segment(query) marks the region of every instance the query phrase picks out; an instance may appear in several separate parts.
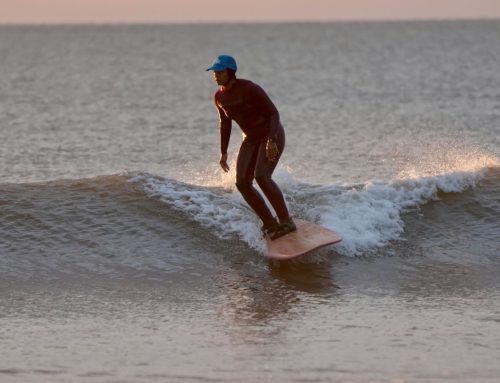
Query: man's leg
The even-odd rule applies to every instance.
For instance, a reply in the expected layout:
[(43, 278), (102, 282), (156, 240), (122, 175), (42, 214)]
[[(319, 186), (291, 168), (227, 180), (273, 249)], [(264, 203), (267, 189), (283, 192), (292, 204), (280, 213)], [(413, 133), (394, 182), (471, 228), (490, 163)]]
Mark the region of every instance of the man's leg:
[(296, 230), (296, 226), (290, 216), (282, 193), (277, 184), (273, 181), (271, 177), (285, 146), (285, 139), (284, 130), (280, 129), (277, 138), (277, 145), (279, 153), (278, 158), (272, 162), (267, 159), (266, 152), (266, 142), (262, 142), (260, 146), (257, 158), (255, 176), (257, 183), (268, 199), (279, 217), (280, 225), (269, 234), (271, 239), (276, 239), (289, 233)]
[(236, 171), (236, 186), (249, 206), (253, 209), (262, 221), (266, 228), (275, 224), (275, 221), (260, 193), (254, 188), (253, 183), (255, 169), (260, 143), (259, 141), (254, 142), (244, 140), (241, 145), (237, 160)]
[(281, 223), (282, 222), (289, 220), (289, 213), (282, 193), (279, 187), (271, 178), (273, 172), (276, 167), (285, 145), (285, 139), (284, 130), (280, 129), (277, 136), (278, 158), (272, 162), (267, 159), (266, 152), (266, 143), (265, 141), (260, 144), (256, 161), (255, 172), (255, 179), (261, 189), (275, 210)]

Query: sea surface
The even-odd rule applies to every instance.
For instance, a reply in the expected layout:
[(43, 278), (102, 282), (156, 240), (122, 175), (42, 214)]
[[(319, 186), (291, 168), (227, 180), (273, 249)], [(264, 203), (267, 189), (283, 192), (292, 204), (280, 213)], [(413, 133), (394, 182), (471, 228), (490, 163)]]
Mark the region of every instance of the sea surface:
[[(500, 21), (485, 21), (455, 21), (252, 24), (0, 26), (0, 382), (500, 382), (500, 98)], [(238, 127), (233, 126), (230, 148), (230, 173), (224, 174), (218, 166), (220, 148), (217, 116), (213, 103), (214, 83), (206, 69), (220, 52), (236, 56), (239, 76), (262, 85), (278, 107), (288, 142), (275, 174), (292, 214), (321, 224), (339, 233), (344, 241), (291, 262), (268, 262), (257, 219), (234, 187), (234, 161), (242, 138)]]

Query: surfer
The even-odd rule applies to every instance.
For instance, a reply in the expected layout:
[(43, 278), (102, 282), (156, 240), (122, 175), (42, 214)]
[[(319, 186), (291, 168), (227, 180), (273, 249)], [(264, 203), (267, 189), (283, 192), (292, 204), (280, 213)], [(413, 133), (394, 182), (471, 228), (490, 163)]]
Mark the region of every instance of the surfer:
[[(220, 87), (215, 93), (214, 100), (219, 116), (219, 125), (221, 140), (221, 152), (220, 165), (225, 172), (229, 171), (227, 151), (231, 133), (232, 119), (238, 124), (243, 132), (244, 137), (239, 150), (236, 167), (236, 186), (246, 201), (263, 222), (262, 231), (272, 239), (278, 238), (288, 233), (296, 230), (296, 226), (290, 216), (282, 193), (278, 186), (271, 177), (285, 146), (285, 133), (280, 121), (278, 110), (263, 89), (258, 85), (248, 80), (236, 78), (237, 64), (233, 57), (226, 55), (219, 55), (206, 71), (213, 71), (213, 78)], [(279, 222), (273, 216), (260, 193), (253, 186), (254, 178), (276, 212)]]

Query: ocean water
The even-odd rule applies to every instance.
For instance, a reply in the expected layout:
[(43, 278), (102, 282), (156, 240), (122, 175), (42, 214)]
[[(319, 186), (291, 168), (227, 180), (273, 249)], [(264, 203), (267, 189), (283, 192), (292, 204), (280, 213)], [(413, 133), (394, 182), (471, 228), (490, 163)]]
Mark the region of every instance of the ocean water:
[[(0, 304), (0, 382), (307, 382), (497, 382), (500, 378), (500, 136), (500, 21), (428, 21), (424, 22), (171, 25), (0, 26)], [(218, 53), (234, 54), (239, 63), (238, 75), (260, 84), (278, 106), (288, 143), (275, 175), (293, 215), (315, 221), (338, 232), (344, 241), (291, 262), (269, 262), (265, 257), (258, 221), (234, 187), (234, 161), (242, 135), (234, 125), (230, 148), (231, 173), (225, 174), (218, 167), (219, 137), (212, 97), (216, 88), (206, 68)]]

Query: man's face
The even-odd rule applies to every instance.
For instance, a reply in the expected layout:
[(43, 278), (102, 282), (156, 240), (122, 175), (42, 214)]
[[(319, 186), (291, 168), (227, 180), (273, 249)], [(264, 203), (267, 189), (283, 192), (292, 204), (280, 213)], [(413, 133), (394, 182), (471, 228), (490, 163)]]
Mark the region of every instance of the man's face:
[(229, 76), (226, 69), (222, 71), (213, 71), (213, 78), (215, 82), (219, 85), (223, 86), (224, 85), (228, 82), (229, 78)]

